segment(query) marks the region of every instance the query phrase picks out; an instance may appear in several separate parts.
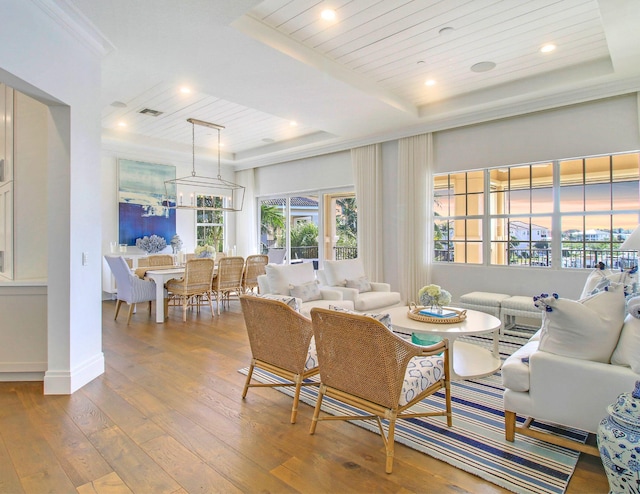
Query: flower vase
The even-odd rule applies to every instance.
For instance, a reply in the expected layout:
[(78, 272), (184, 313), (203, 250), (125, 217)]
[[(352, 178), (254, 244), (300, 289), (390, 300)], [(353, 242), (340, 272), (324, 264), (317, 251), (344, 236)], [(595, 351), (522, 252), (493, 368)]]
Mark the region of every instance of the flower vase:
[(640, 494), (640, 381), (637, 381), (633, 393), (623, 393), (618, 397), (617, 402), (607, 407), (609, 415), (600, 422), (597, 432), (597, 441), (600, 454), (610, 487), (610, 494), (629, 493)]

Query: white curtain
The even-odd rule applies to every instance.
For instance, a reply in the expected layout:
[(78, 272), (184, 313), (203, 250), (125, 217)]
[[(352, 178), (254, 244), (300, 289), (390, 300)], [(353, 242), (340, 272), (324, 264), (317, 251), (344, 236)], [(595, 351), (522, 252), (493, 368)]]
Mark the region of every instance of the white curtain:
[(383, 263), (383, 234), (379, 231), (382, 224), (382, 168), (381, 147), (379, 143), (358, 148), (351, 149), (351, 156), (355, 186), (357, 209), (358, 233), (358, 257), (362, 259), (365, 271), (370, 280), (384, 282)]
[(398, 147), (398, 195), (399, 213), (398, 263), (401, 297), (408, 302), (416, 301), (418, 289), (429, 283), (431, 258), (430, 254), (433, 237), (432, 211), (433, 197), (431, 170), (433, 161), (432, 150), (432, 134), (424, 134), (416, 136), (400, 139)]
[(226, 213), (235, 215), (235, 243), (238, 255), (246, 258), (249, 255), (258, 253), (258, 241), (257, 234), (258, 230), (257, 207), (255, 195), (254, 178), (254, 169), (249, 169), (236, 172), (235, 179), (236, 183), (245, 186), (245, 194), (242, 212), (232, 213)]

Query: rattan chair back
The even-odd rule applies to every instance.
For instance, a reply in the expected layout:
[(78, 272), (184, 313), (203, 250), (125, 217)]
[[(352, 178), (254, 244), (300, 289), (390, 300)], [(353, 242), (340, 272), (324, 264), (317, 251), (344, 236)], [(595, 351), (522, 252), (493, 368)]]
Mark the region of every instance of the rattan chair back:
[[(242, 395), (244, 400), (250, 387), (279, 387), (286, 386), (294, 387), (290, 423), (296, 422), (300, 391), (302, 386), (318, 385), (318, 381), (310, 381), (309, 378), (318, 374), (318, 366), (306, 367), (310, 344), (313, 334), (311, 321), (281, 301), (262, 298), (252, 295), (241, 295), (240, 300), (249, 339), (252, 357)], [(276, 375), (287, 382), (267, 383), (252, 383), (253, 371), (257, 367)]]
[(405, 370), (410, 359), (421, 354), (422, 350), (391, 332), (385, 325), (372, 318), (331, 310), (321, 310), (311, 309), (322, 382), (326, 385), (360, 397), (391, 409), (397, 408), (402, 387)]
[(258, 282), (257, 280), (258, 276), (266, 274), (265, 266), (267, 265), (269, 260), (267, 255), (251, 255), (246, 258), (242, 286), (244, 292), (253, 291), (253, 289), (258, 287)]
[(173, 256), (166, 254), (158, 254), (154, 255), (148, 256), (148, 260), (149, 266), (173, 266)]
[(185, 272), (183, 278), (179, 280), (170, 280), (165, 285), (168, 291), (180, 299), (183, 310), (183, 321), (186, 321), (186, 311), (188, 305), (195, 305), (199, 306), (201, 299), (207, 299), (213, 315), (213, 308), (211, 302), (211, 286), (214, 270), (214, 261), (210, 258), (198, 258), (187, 260), (185, 267)]
[(242, 292), (242, 281), (244, 266), (244, 258), (240, 256), (230, 257), (226, 256), (219, 259), (217, 266), (217, 275), (213, 281), (212, 290), (215, 295), (218, 314), (220, 314), (221, 305), (225, 300), (229, 301), (231, 294), (240, 295)]
[(313, 329), (311, 321), (284, 303), (276, 300), (265, 299), (249, 295), (240, 296), (241, 305), (253, 358), (267, 362), (294, 373), (302, 373), (305, 367), (305, 363), (310, 342), (313, 335)]

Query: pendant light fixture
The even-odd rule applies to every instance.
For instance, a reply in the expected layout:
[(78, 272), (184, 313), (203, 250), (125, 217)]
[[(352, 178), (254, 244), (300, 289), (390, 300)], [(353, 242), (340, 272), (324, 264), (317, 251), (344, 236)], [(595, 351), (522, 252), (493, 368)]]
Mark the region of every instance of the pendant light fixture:
[[(220, 140), (220, 131), (226, 127), (220, 125), (192, 118), (186, 120), (192, 124), (192, 171), (190, 176), (165, 181), (165, 203), (168, 208), (213, 211), (222, 211), (237, 212), (242, 210), (244, 199), (245, 187), (223, 179), (221, 175)], [(217, 130), (218, 143), (217, 152), (218, 169), (217, 177), (209, 177), (196, 174), (195, 165), (195, 125), (203, 126)]]

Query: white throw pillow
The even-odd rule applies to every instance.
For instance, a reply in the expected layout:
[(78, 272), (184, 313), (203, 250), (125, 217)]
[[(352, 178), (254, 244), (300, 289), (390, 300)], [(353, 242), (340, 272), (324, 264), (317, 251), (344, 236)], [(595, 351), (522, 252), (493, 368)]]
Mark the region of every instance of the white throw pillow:
[(366, 276), (362, 262), (358, 257), (357, 259), (341, 260), (335, 261), (327, 260), (323, 263), (328, 286), (345, 286), (347, 280), (355, 280)]
[(253, 296), (253, 297), (279, 301), (284, 303), (291, 307), (295, 311), (299, 312), (301, 300), (298, 298), (291, 296), (286, 296), (271, 294), (252, 294), (248, 296)]
[(362, 277), (354, 280), (350, 279), (347, 279), (345, 285), (348, 288), (353, 288), (357, 289), (359, 293), (371, 292), (372, 288), (367, 276)]
[(318, 300), (322, 299), (322, 295), (317, 282), (313, 281), (297, 285), (290, 285), (290, 293), (292, 297), (296, 297), (302, 299), (303, 302)]
[(609, 286), (613, 283), (621, 283), (624, 285), (630, 284), (630, 276), (628, 272), (622, 271), (615, 271), (607, 269), (602, 270), (596, 267), (589, 275), (585, 283), (580, 299), (583, 299), (589, 296), (604, 290), (604, 288)]
[(290, 295), (290, 285), (301, 285), (310, 282), (315, 281), (315, 275), (312, 263), (298, 263), (300, 264), (282, 265), (269, 264), (265, 266), (265, 270), (269, 286), (270, 292), (274, 294), (285, 295)]
[(611, 359), (611, 364), (629, 366), (636, 373), (640, 374), (640, 320), (627, 314), (620, 336), (619, 340)]
[(586, 360), (608, 363), (615, 348), (619, 338), (625, 315), (625, 302), (623, 289), (622, 285), (612, 285), (609, 289), (578, 301), (560, 298), (548, 297), (537, 301), (538, 306), (546, 304), (549, 310), (544, 313), (541, 330), (539, 350), (554, 354)]

